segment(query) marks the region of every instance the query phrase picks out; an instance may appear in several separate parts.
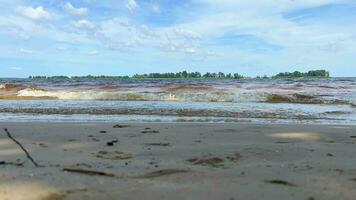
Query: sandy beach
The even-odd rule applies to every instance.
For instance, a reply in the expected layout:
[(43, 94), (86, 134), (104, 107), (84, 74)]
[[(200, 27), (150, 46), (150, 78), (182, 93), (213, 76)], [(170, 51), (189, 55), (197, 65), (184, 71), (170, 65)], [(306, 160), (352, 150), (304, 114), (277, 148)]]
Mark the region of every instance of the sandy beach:
[[(303, 199), (308, 200), (331, 199), (356, 199), (356, 126), (326, 125), (273, 125), (269, 124), (207, 123), (90, 123), (1, 122), (0, 127), (0, 199), (17, 200), (24, 199), (28, 200), (97, 199), (224, 199)], [(12, 137), (21, 144), (33, 159), (34, 163), (27, 157), (22, 149), (4, 132), (5, 127)]]

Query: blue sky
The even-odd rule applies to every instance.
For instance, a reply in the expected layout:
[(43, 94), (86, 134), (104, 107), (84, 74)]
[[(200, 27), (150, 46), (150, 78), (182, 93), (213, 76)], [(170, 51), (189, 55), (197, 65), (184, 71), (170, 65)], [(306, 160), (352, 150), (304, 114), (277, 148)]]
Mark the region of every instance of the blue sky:
[(327, 69), (335, 76), (356, 76), (356, 2), (352, 0), (185, 0), (10, 0), (0, 0), (0, 77), (26, 77), (30, 75), (130, 75), (135, 73), (166, 72), (186, 70), (204, 72), (209, 71), (238, 72), (248, 76), (263, 75), (270, 75), (283, 71)]

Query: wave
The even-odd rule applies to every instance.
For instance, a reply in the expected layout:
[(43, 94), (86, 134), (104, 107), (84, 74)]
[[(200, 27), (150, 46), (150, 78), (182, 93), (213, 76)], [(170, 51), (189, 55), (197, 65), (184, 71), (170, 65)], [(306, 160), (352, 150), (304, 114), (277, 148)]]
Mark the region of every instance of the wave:
[(272, 103), (289, 103), (308, 104), (351, 104), (350, 102), (346, 100), (334, 99), (326, 99), (318, 98), (314, 96), (299, 94), (282, 95), (276, 94), (272, 94), (267, 96), (267, 102)]
[(31, 97), (36, 98), (66, 100), (110, 100), (133, 101), (168, 101), (191, 102), (246, 102), (261, 101), (265, 98), (263, 94), (253, 93), (241, 93), (239, 94), (231, 92), (216, 91), (208, 92), (140, 92), (128, 91), (130, 92), (122, 91), (99, 91), (95, 90), (81, 91), (50, 91), (31, 89), (23, 89), (25, 90), (20, 90), (17, 94), (18, 97), (22, 98), (26, 97), (31, 98)]
[(214, 90), (214, 88), (210, 86), (204, 85), (176, 85), (172, 86), (164, 88), (166, 91), (173, 92), (183, 92), (192, 91), (190, 92), (197, 91), (199, 92), (204, 91), (210, 91)]
[(0, 84), (0, 99), (17, 100), (46, 99), (69, 100), (103, 100), (132, 101), (166, 101), (189, 102), (228, 102), (237, 103), (256, 102), (279, 103), (302, 104), (330, 104), (350, 105), (355, 108), (356, 103), (352, 99), (353, 94), (349, 90), (338, 92), (322, 91), (311, 89), (299, 90), (301, 89), (291, 89), (289, 85), (285, 90), (283, 87), (271, 84), (271, 88), (267, 88), (262, 85), (252, 84), (245, 86), (242, 84), (230, 85), (206, 83), (146, 83), (121, 83), (80, 83), (82, 86), (66, 84), (53, 85), (40, 84), (42, 85), (23, 85), (23, 83), (10, 83)]
[(13, 90), (19, 90), (24, 89), (27, 87), (21, 84), (20, 84), (4, 83), (2, 84), (0, 84), (0, 90), (10, 91)]
[(197, 90), (197, 91), (162, 91), (151, 92), (147, 91), (140, 92), (131, 90), (127, 91), (93, 90), (90, 89), (86, 90), (81, 89), (69, 91), (65, 90), (50, 91), (34, 88), (28, 88), (17, 91), (16, 95), (5, 96), (7, 95), (0, 94), (0, 99), (46, 99), (69, 100), (108, 100), (131, 101), (166, 101), (189, 102), (230, 102), (234, 103), (251, 102), (283, 103), (300, 104), (329, 104), (327, 105), (335, 104), (356, 106), (355, 104), (347, 100), (339, 99), (332, 99), (331, 96), (325, 95), (308, 95), (295, 93), (293, 94), (280, 94), (276, 93), (270, 94), (270, 93), (257, 90), (253, 91), (235, 90), (207, 90), (203, 89), (204, 91)]

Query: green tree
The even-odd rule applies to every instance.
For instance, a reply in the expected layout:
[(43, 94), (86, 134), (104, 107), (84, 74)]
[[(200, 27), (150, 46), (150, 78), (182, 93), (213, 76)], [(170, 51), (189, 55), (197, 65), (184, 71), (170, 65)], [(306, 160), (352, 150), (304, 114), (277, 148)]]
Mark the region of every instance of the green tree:
[(184, 78), (187, 78), (188, 74), (187, 71), (183, 71), (182, 74), (183, 79)]
[(218, 78), (225, 78), (225, 74), (222, 72), (218, 72), (218, 76), (217, 74)]
[(243, 76), (237, 73), (234, 73), (234, 79), (239, 79), (243, 78)]

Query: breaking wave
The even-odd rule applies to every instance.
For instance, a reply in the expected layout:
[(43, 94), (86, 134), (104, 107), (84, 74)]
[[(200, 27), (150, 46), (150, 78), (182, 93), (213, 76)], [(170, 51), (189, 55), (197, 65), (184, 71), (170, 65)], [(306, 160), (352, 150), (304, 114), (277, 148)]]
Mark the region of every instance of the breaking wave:
[[(239, 92), (228, 90), (224, 91), (220, 90), (204, 91), (181, 91), (171, 92), (167, 91), (153, 92), (117, 91), (84, 90), (72, 91), (63, 90), (61, 91), (48, 91), (40, 89), (27, 88), (22, 90), (19, 90), (15, 96), (11, 96), (7, 99), (46, 99), (69, 100), (108, 100), (131, 101), (166, 101), (189, 102), (230, 102), (234, 103), (249, 102), (285, 103), (298, 104), (348, 104), (354, 107), (354, 103), (347, 100), (340, 99), (326, 98), (325, 96), (315, 95), (316, 96), (295, 93), (291, 94), (271, 94), (267, 92), (259, 91), (237, 91)], [(0, 98), (4, 99), (4, 97), (0, 97)]]
[(92, 81), (58, 81), (15, 79), (0, 80), (0, 112), (5, 119), (18, 119), (22, 117), (28, 119), (47, 116), (55, 117), (62, 116), (66, 119), (71, 117), (80, 119), (84, 116), (94, 119), (105, 119), (114, 116), (137, 116), (165, 118), (175, 117), (204, 119), (212, 117), (218, 119), (238, 119), (249, 120), (255, 118), (259, 120), (266, 119), (270, 120), (317, 121), (356, 123), (356, 77), (351, 79), (311, 80), (247, 80), (237, 81), (183, 80), (158, 80)]
[(263, 101), (265, 98), (263, 93), (243, 93), (239, 94), (230, 92), (217, 91), (207, 92), (154, 92), (112, 91), (94, 91), (90, 90), (86, 91), (49, 91), (29, 89), (20, 90), (16, 95), (21, 98), (25, 97), (32, 98), (43, 98), (63, 100), (109, 100), (132, 101), (167, 101), (190, 102), (250, 102)]
[(353, 104), (350, 102), (345, 100), (335, 99), (326, 99), (318, 98), (313, 96), (298, 94), (284, 95), (272, 94), (267, 97), (267, 102), (272, 103), (289, 103), (308, 104)]
[(4, 84), (0, 84), (0, 90), (10, 91), (12, 90), (16, 90), (16, 89), (18, 90), (26, 88), (27, 87), (21, 84), (17, 84), (5, 83)]
[(265, 81), (251, 80), (244, 82), (219, 81), (215, 82), (194, 80), (195, 81), (186, 80), (168, 81), (170, 80), (156, 81), (147, 81), (141, 80), (105, 82), (98, 81), (82, 82), (71, 82), (61, 81), (57, 82), (45, 81), (11, 80), (4, 83), (0, 83), (0, 99), (5, 100), (88, 100), (113, 101), (161, 101), (166, 102), (170, 101), (179, 102), (217, 102), (240, 103), (247, 103), (264, 102), (272, 104), (281, 103), (292, 104), (349, 105), (356, 108), (356, 87), (354, 84), (354, 78), (349, 80), (314, 80), (307, 82), (302, 82), (286, 80), (275, 80)]

